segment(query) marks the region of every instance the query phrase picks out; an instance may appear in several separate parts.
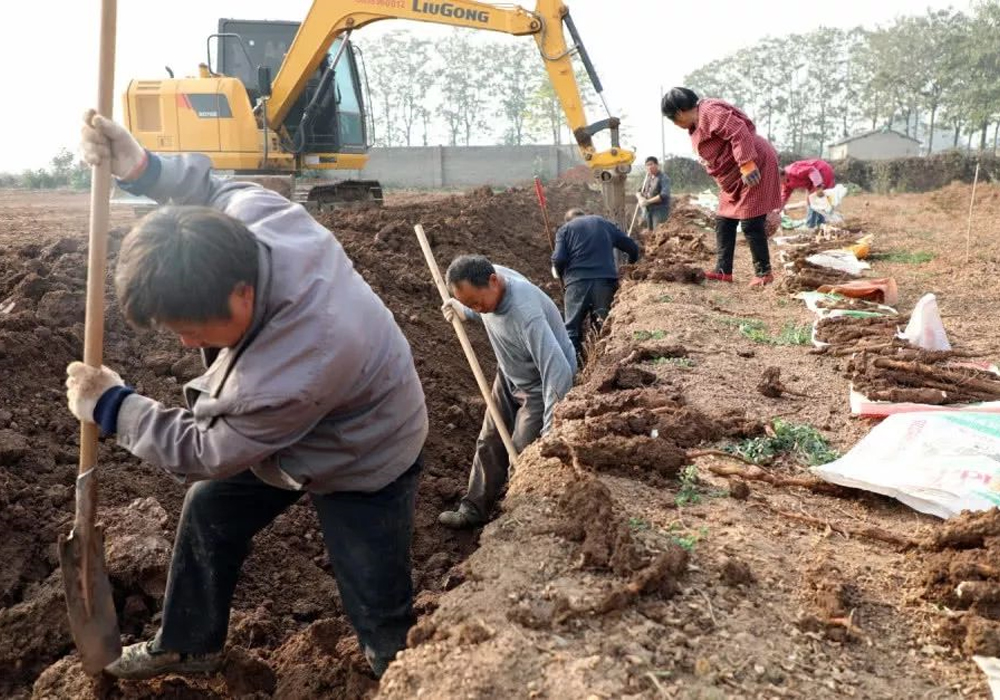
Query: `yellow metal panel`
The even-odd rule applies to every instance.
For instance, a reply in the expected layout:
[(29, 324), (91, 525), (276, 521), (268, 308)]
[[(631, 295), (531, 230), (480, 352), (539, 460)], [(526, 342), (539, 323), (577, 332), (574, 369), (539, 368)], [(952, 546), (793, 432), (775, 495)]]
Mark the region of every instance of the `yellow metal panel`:
[(237, 152), (243, 154), (252, 154), (258, 163), (253, 168), (262, 168), (260, 161), (262, 157), (260, 132), (257, 125), (246, 89), (242, 82), (235, 78), (219, 78), (220, 92), (228, 99), (232, 116), (227, 119), (220, 119), (220, 150), (224, 152)]
[(271, 126), (281, 124), (309, 78), (314, 73), (334, 40), (348, 29), (357, 29), (375, 21), (392, 18), (405, 19), (501, 32), (516, 35), (528, 35), (540, 30), (540, 23), (532, 14), (520, 7), (503, 8), (471, 0), (451, 0), (447, 2), (418, 0), (315, 0), (302, 23), (273, 83), (271, 105), (268, 115)]
[(302, 158), (304, 168), (319, 170), (362, 170), (370, 159), (367, 154), (314, 153), (306, 155)]
[(178, 150), (189, 152), (211, 152), (220, 150), (220, 118), (209, 116), (212, 112), (203, 110), (201, 117), (191, 96), (212, 95), (219, 95), (219, 79), (182, 79), (177, 81), (176, 105), (178, 130)]

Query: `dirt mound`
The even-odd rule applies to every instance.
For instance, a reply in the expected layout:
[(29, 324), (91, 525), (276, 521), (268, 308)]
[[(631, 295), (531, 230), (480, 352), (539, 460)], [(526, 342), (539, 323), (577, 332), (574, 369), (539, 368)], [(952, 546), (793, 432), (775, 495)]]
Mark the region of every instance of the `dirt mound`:
[(712, 230), (713, 216), (688, 203), (680, 203), (672, 210), (668, 221), (653, 230), (642, 235), (643, 243), (643, 257), (637, 264), (623, 266), (621, 273), (624, 279), (662, 282), (682, 282), (700, 285), (705, 279), (702, 263), (715, 253), (705, 242), (706, 230)]
[(934, 603), (965, 612), (944, 622), (939, 630), (946, 640), (970, 654), (994, 656), (1000, 653), (1000, 508), (982, 512), (966, 512), (948, 521), (927, 540), (921, 553), (924, 563), (924, 597)]
[[(0, 372), (7, 378), (0, 404), (0, 526), (7, 535), (0, 542), (0, 629), (0, 696), (23, 696), (46, 667), (54, 663), (38, 686), (39, 697), (88, 697), (94, 692), (72, 656), (54, 544), (58, 533), (69, 531), (79, 429), (64, 406), (64, 366), (81, 355), (86, 267), (84, 225), (75, 236), (64, 235), (70, 227), (59, 220), (51, 229), (38, 228), (15, 244), (0, 250)], [(440, 302), (417, 246), (412, 224), (424, 223), (442, 268), (458, 253), (482, 252), (536, 280), (549, 280), (549, 252), (533, 190), (516, 190), (420, 199), (407, 206), (331, 213), (322, 219), (344, 246), (360, 272), (387, 303), (410, 341), (428, 400), (431, 425), (420, 492), (414, 545), (415, 581), (425, 610), (448, 582), (447, 571), (473, 549), (474, 536), (441, 531), (435, 516), (461, 493), (484, 408), (457, 341), (440, 316)], [(226, 697), (273, 688), (287, 696), (361, 696), (373, 685), (363, 660), (346, 625), (314, 514), (305, 500), (291, 508), (256, 539), (235, 597), (231, 631), (233, 648), (253, 649), (233, 662), (251, 686), (226, 687), (229, 674), (201, 681), (177, 679), (129, 685), (129, 697), (160, 695)], [(100, 451), (102, 517), (108, 528), (109, 564), (126, 643), (145, 638), (155, 632), (167, 557), (184, 490), (170, 477), (139, 462), (110, 444)], [(105, 360), (143, 393), (170, 404), (180, 404), (180, 385), (200, 372), (198, 353), (182, 350), (171, 336), (134, 332), (124, 323), (109, 286)], [(599, 207), (598, 194), (579, 184), (559, 184), (548, 188), (549, 205), (555, 213), (574, 206)], [(483, 333), (471, 332), (485, 371), (492, 372), (492, 356)], [(303, 657), (300, 650), (320, 632), (330, 638), (325, 652)], [(110, 267), (126, 230), (119, 229), (110, 236)], [(560, 293), (554, 282), (547, 281), (549, 292)]]

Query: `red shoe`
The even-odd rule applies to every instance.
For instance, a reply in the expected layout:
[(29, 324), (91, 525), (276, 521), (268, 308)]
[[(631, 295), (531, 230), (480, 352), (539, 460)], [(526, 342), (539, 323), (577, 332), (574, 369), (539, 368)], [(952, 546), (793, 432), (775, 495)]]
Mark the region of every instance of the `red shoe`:
[(734, 281), (733, 274), (727, 274), (717, 271), (705, 271), (705, 275), (706, 279), (731, 283)]
[(756, 276), (751, 282), (749, 286), (752, 287), (762, 287), (773, 282), (774, 278), (772, 273), (769, 272), (762, 276)]

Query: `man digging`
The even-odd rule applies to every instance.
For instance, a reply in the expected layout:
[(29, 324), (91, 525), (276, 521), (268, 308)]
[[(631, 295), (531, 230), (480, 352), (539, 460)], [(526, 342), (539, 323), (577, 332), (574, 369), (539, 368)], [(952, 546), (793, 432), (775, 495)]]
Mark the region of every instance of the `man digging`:
[[(493, 264), (482, 255), (456, 257), (447, 270), (446, 280), (453, 297), (441, 307), (446, 320), (450, 323), (455, 316), (464, 321), (479, 319), (483, 323), (498, 362), (498, 368), (491, 396), (510, 431), (514, 447), (519, 452), (551, 428), (554, 406), (572, 387), (576, 366), (575, 352), (556, 305), (544, 292), (515, 271)], [(466, 494), (457, 510), (440, 513), (439, 522), (450, 529), (476, 528), (487, 521), (508, 479), (509, 456), (487, 410), (477, 442)]]
[(615, 249), (627, 255), (629, 264), (638, 261), (640, 251), (637, 243), (611, 221), (597, 215), (586, 215), (582, 209), (574, 208), (566, 212), (564, 225), (556, 232), (554, 251), (551, 257), (553, 268), (565, 284), (564, 297), (565, 323), (568, 334), (577, 354), (582, 355), (584, 339), (589, 328), (599, 329), (608, 314), (619, 283), (618, 271), (615, 259)]
[(132, 326), (171, 330), (185, 347), (201, 348), (210, 362), (206, 373), (184, 386), (185, 408), (168, 407), (131, 390), (113, 370), (73, 363), (67, 368), (68, 407), (78, 419), (95, 422), (132, 454), (193, 485), (187, 490), (175, 541), (159, 631), (153, 640), (128, 646), (107, 671), (118, 678), (139, 679), (170, 673), (213, 672), (221, 665), (233, 594), (252, 537), (308, 492), (317, 512), (344, 608), (377, 677), (402, 647), (413, 620), (410, 552), (415, 496), (428, 423), (423, 392), (408, 344), (390, 312), (354, 268), (339, 242), (301, 207), (260, 186), (213, 177), (209, 159), (201, 155), (161, 157), (146, 152), (122, 126), (89, 112), (82, 131), (82, 153), (91, 166), (108, 160), (124, 190), (177, 204), (150, 213), (122, 240), (114, 281), (121, 309)]

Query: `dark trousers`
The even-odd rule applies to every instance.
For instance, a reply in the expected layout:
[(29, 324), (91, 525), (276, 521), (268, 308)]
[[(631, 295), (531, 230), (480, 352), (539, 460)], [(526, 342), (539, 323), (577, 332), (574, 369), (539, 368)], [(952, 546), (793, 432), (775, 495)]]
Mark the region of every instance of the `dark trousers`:
[[(462, 499), (465, 505), (472, 508), (480, 518), (485, 519), (489, 517), (507, 482), (509, 473), (509, 457), (488, 410), (487, 410), (477, 442), (466, 496)], [(513, 389), (504, 375), (498, 371), (492, 387), (492, 398), (510, 433), (515, 449), (519, 453), (540, 436), (543, 424), (544, 406), (541, 398), (530, 397)]]
[(576, 281), (567, 285), (564, 291), (564, 315), (567, 332), (578, 354), (582, 353), (582, 346), (588, 330), (592, 327), (598, 331), (609, 312), (613, 299), (618, 287), (618, 279), (592, 279)]
[(734, 253), (736, 242), (736, 233), (738, 224), (742, 224), (742, 228), (749, 245), (756, 275), (762, 276), (770, 272), (771, 268), (767, 237), (765, 227), (766, 214), (749, 219), (741, 220), (717, 216), (716, 223), (717, 257), (716, 271), (726, 274), (732, 274)]
[(670, 205), (668, 200), (667, 206), (649, 207), (644, 208), (644, 226), (646, 230), (652, 230), (669, 219)]
[[(302, 492), (279, 489), (263, 482), (248, 471), (226, 479), (198, 482), (187, 491), (178, 527), (166, 591), (158, 646), (167, 650), (191, 654), (204, 654), (222, 650), (227, 636), (231, 602), (242, 564), (249, 553), (251, 538), (301, 497)], [(410, 549), (416, 493), (422, 457), (391, 484), (376, 492), (338, 492), (324, 495), (312, 494), (343, 605), (374, 672), (380, 676), (398, 651), (405, 647), (407, 630), (413, 623)]]

